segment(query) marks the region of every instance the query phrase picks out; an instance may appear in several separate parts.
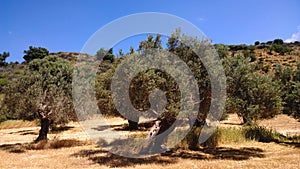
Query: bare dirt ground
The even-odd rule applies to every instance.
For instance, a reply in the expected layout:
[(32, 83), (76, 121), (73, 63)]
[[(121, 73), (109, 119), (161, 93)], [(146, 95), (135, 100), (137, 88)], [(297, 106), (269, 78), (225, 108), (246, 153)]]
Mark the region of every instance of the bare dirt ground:
[[(262, 143), (251, 141), (241, 143), (221, 145), (214, 149), (203, 149), (199, 151), (187, 151), (179, 150), (147, 158), (137, 159), (133, 159), (117, 156), (105, 151), (94, 144), (65, 148), (36, 150), (22, 149), (22, 145), (32, 142), (37, 136), (39, 127), (23, 127), (25, 128), (5, 129), (0, 130), (0, 168), (145, 168), (149, 169), (168, 168), (238, 168), (284, 168), (289, 169), (300, 168), (300, 145), (283, 145), (275, 143)], [(261, 121), (260, 124), (270, 127), (280, 132), (290, 132), (295, 130), (299, 132), (300, 123), (295, 120), (283, 115), (281, 115), (273, 119)], [(65, 139), (88, 140), (89, 138), (78, 123), (70, 123), (65, 131), (49, 134), (49, 139)], [(241, 122), (238, 117), (234, 115), (230, 115), (228, 120), (221, 122), (220, 126), (225, 127), (239, 127)], [(111, 118), (109, 121), (110, 125), (120, 125), (127, 122), (119, 118)]]

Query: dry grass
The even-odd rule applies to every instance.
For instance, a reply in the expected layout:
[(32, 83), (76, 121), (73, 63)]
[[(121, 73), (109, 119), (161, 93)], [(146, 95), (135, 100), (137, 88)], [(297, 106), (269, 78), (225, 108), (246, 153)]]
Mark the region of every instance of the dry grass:
[(284, 146), (273, 143), (246, 142), (242, 144), (222, 145), (215, 149), (204, 149), (197, 151), (187, 151), (180, 150), (152, 157), (138, 159), (134, 159), (113, 155), (92, 145), (67, 148), (55, 149), (29, 150), (24, 152), (20, 151), (10, 152), (1, 148), (0, 155), (3, 159), (0, 164), (0, 168), (84, 168), (152, 168), (154, 169), (165, 168), (169, 169), (174, 168), (214, 168), (218, 169), (229, 168), (279, 168), (292, 169), (300, 167), (299, 160), (300, 149), (290, 146)]
[[(86, 137), (78, 124), (72, 124), (72, 128), (62, 131), (58, 133), (49, 135), (50, 141), (33, 144), (31, 140), (26, 137), (30, 136), (35, 139), (38, 128), (25, 128), (0, 130), (1, 139), (5, 137), (5, 141), (0, 140), (0, 156), (6, 160), (1, 160), (0, 164), (0, 168), (94, 168), (122, 168), (157, 169), (164, 168), (168, 169), (179, 168), (214, 168), (218, 169), (229, 168), (284, 168), (289, 169), (300, 168), (300, 144), (289, 144), (263, 143), (246, 140), (241, 137), (241, 131), (235, 127), (240, 126), (238, 121), (235, 117), (231, 117), (232, 121), (226, 121), (225, 128), (221, 128), (221, 140), (219, 144), (216, 148), (201, 148), (197, 151), (183, 150), (174, 150), (164, 154), (146, 158), (134, 159), (114, 155), (100, 148), (88, 141), (86, 141)], [(110, 120), (115, 124), (120, 124), (117, 119)], [(140, 134), (136, 133), (135, 136), (144, 137), (144, 134)], [(27, 143), (17, 141), (19, 140), (27, 140)], [(287, 125), (288, 129), (293, 126)]]
[(1, 122), (0, 125), (0, 129), (6, 129), (17, 128), (30, 127), (34, 127), (38, 125), (38, 122), (36, 121), (32, 121), (16, 120), (6, 120), (8, 121)]
[(62, 139), (56, 138), (52, 140), (47, 140), (41, 141), (37, 143), (32, 143), (25, 146), (24, 148), (31, 150), (51, 149), (55, 149), (71, 147), (87, 145), (92, 144), (92, 142), (90, 141), (82, 141), (74, 139)]

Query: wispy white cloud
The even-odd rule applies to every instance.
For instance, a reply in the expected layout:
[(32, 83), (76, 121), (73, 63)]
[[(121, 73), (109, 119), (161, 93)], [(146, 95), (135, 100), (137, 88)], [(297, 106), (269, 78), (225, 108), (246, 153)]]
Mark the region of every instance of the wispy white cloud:
[(292, 34), (292, 36), (284, 41), (286, 43), (290, 43), (295, 41), (299, 41), (300, 37), (300, 26), (298, 26), (297, 29), (298, 31), (296, 33)]

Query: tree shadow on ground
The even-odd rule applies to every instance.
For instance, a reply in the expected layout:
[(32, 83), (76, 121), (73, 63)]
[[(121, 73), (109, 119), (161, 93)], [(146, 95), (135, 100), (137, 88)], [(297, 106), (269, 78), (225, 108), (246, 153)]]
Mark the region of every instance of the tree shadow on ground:
[(218, 147), (214, 148), (204, 148), (197, 151), (192, 151), (180, 150), (167, 152), (163, 154), (162, 155), (162, 156), (175, 157), (189, 159), (205, 160), (214, 159), (239, 160), (247, 160), (251, 158), (263, 158), (266, 156), (262, 153), (264, 152), (262, 149), (250, 147), (245, 147), (237, 149), (236, 148), (222, 147)]
[(293, 142), (289, 142), (285, 141), (287, 142), (275, 142), (275, 143), (285, 146), (291, 146), (295, 148), (300, 148), (300, 142), (295, 142), (291, 141)]
[(21, 131), (17, 131), (8, 133), (9, 134), (13, 134), (28, 135), (34, 135), (38, 134), (38, 131), (34, 130), (19, 130)]
[[(247, 160), (251, 158), (263, 158), (265, 157), (263, 149), (251, 147), (235, 148), (226, 147), (208, 148), (203, 148), (196, 151), (184, 150), (179, 149), (175, 150), (176, 149), (160, 154), (149, 157), (137, 158), (130, 158), (122, 156), (112, 154), (110, 151), (104, 150), (98, 147), (97, 150), (82, 150), (70, 156), (89, 158), (88, 159), (100, 165), (104, 165), (108, 167), (133, 167), (137, 165), (146, 164), (153, 164), (164, 165), (176, 163), (180, 161), (179, 159), (204, 160), (215, 160), (213, 159), (234, 160), (239, 161), (243, 160)], [(125, 150), (131, 147), (131, 149), (135, 147), (129, 146), (126, 144), (122, 144), (124, 150)], [(123, 153), (117, 151), (118, 155)]]
[[(56, 127), (51, 128), (50, 132), (49, 130), (49, 134), (56, 134), (66, 131), (70, 130), (74, 128), (73, 126), (60, 126)], [(28, 135), (36, 135), (38, 134), (38, 130), (31, 129), (29, 130), (24, 130), (16, 131), (8, 133), (9, 134), (13, 134)]]
[(161, 156), (158, 155), (150, 157), (140, 158), (131, 158), (115, 155), (110, 153), (110, 152), (102, 150), (82, 150), (77, 153), (71, 155), (71, 156), (78, 157), (88, 157), (88, 159), (100, 165), (105, 165), (112, 168), (121, 167), (133, 167), (137, 165), (148, 164), (156, 164), (165, 165), (175, 163), (178, 161), (175, 159), (169, 158), (165, 158)]
[[(130, 128), (128, 124), (120, 124), (116, 125), (101, 125), (94, 128), (91, 128), (98, 131), (101, 131), (111, 128), (117, 131), (132, 131), (134, 130)], [(155, 121), (156, 120), (150, 120), (148, 121), (139, 123), (138, 125), (138, 129), (135, 130), (137, 131), (147, 131), (154, 125)]]
[(243, 123), (235, 123), (229, 122), (225, 122), (221, 124), (236, 126), (243, 126)]
[(55, 134), (56, 134), (66, 131), (70, 130), (74, 128), (73, 126), (57, 126), (59, 127), (55, 127), (50, 130), (50, 133)]
[(33, 150), (52, 149), (56, 149), (72, 147), (79, 146), (89, 145), (92, 143), (87, 141), (82, 141), (74, 139), (54, 139), (52, 140), (44, 140), (37, 143), (32, 142), (26, 143), (20, 143), (8, 144), (4, 144), (0, 145), (0, 150), (6, 151), (10, 153), (24, 153), (28, 150)]
[(172, 150), (159, 155), (155, 155), (150, 157), (138, 158), (131, 158), (115, 155), (105, 150), (97, 149), (99, 150), (82, 150), (76, 153), (71, 155), (77, 157), (86, 157), (90, 160), (100, 165), (104, 165), (108, 167), (135, 167), (136, 165), (147, 164), (153, 164), (164, 165), (178, 163), (180, 158), (184, 159), (199, 160), (212, 160), (217, 159), (236, 160), (238, 161), (243, 160), (247, 160), (251, 158), (265, 158), (264, 152), (262, 149), (250, 147), (239, 148), (239, 149), (224, 147), (218, 147), (216, 148), (204, 148), (197, 151), (183, 150), (177, 149), (179, 150)]
[(27, 151), (23, 148), (23, 145), (25, 144), (18, 143), (14, 143), (16, 144), (6, 144), (0, 145), (0, 150), (6, 151), (10, 153), (23, 153)]

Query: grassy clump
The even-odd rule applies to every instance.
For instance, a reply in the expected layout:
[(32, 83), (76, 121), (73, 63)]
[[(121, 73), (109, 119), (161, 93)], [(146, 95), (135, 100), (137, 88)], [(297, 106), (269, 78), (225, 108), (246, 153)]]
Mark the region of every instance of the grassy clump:
[(252, 126), (247, 126), (243, 129), (244, 135), (245, 133), (245, 138), (248, 139), (257, 141), (262, 142), (284, 142), (288, 140), (288, 137), (285, 136), (271, 129), (267, 129), (267, 128), (260, 126), (254, 125)]
[[(167, 140), (167, 145), (177, 145), (173, 148), (177, 149), (190, 150), (198, 150), (202, 148), (214, 148), (222, 144), (237, 144), (246, 142), (250, 140), (254, 141), (265, 142), (288, 143), (300, 143), (300, 136), (285, 136), (271, 129), (266, 128), (261, 126), (254, 125), (252, 126), (245, 126), (242, 128), (217, 128), (214, 131), (210, 130), (202, 131), (202, 128), (198, 127), (194, 127), (185, 137), (185, 132), (180, 130), (176, 130), (174, 134)], [(205, 135), (210, 135), (206, 141), (200, 144), (199, 143), (199, 139), (200, 133), (205, 139)], [(134, 135), (134, 137), (140, 138), (142, 135)], [(179, 139), (184, 137), (184, 140)]]
[(221, 134), (220, 142), (224, 144), (237, 143), (241, 143), (246, 141), (246, 139), (244, 135), (244, 133), (242, 129), (234, 128), (218, 128), (218, 129)]
[[(199, 147), (206, 147), (213, 148), (218, 146), (221, 140), (221, 133), (219, 129), (218, 128), (215, 130), (214, 131), (210, 130), (202, 131), (202, 128), (196, 127), (195, 127), (187, 134), (185, 138), (176, 145), (176, 148), (193, 150), (197, 150), (201, 148)], [(204, 139), (207, 136), (209, 136), (203, 143), (199, 144), (199, 140), (200, 132), (202, 135)]]
[(202, 132), (205, 132), (200, 134), (207, 135), (205, 134), (210, 135), (206, 141), (200, 144), (203, 147), (214, 148), (218, 146), (220, 144), (221, 140), (221, 136), (222, 134), (220, 129), (218, 128), (216, 128), (216, 130), (209, 129), (205, 131)]

